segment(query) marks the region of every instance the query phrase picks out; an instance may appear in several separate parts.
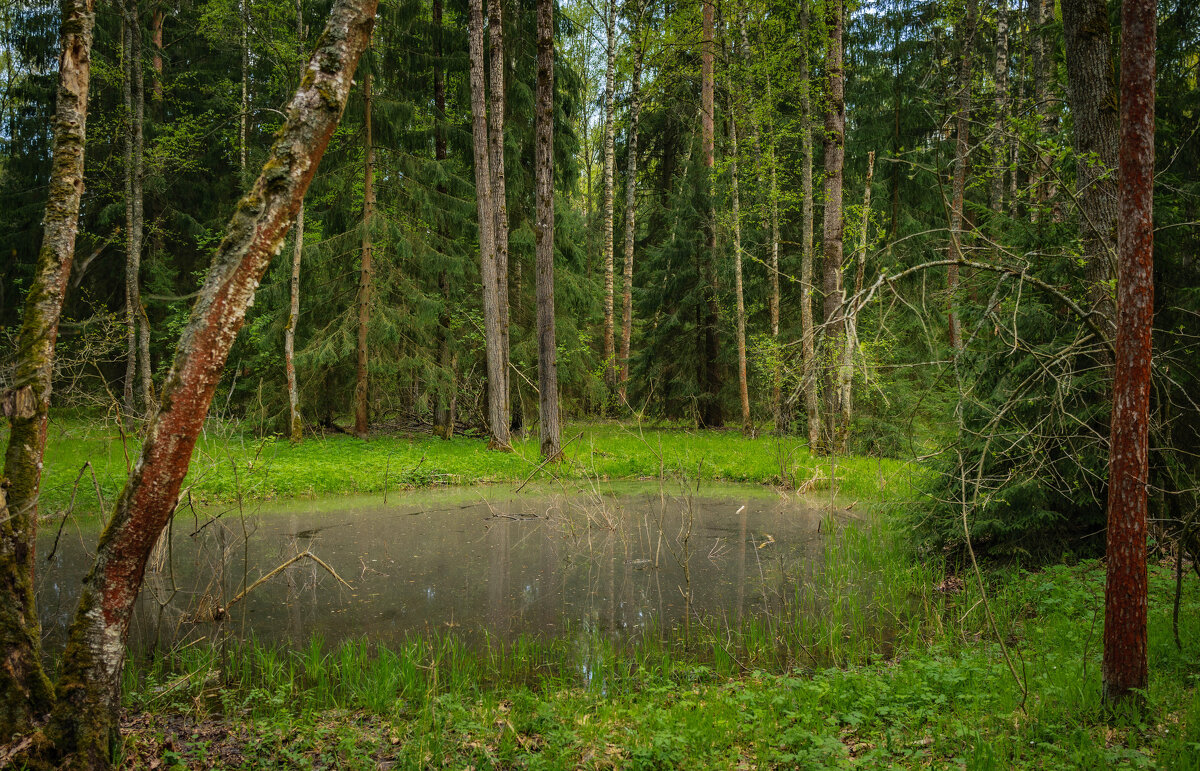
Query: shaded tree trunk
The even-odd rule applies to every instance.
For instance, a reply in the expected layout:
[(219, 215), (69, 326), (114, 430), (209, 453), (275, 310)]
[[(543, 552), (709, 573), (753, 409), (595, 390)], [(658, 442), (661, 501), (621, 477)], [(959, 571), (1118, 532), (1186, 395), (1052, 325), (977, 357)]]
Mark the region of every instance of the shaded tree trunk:
[[(443, 439), (452, 439), (454, 431), (457, 386), (456, 377), (456, 356), (453, 350), (450, 307), (450, 281), (448, 271), (444, 269), (439, 273), (439, 286), (443, 300), (443, 307), (439, 321), (438, 360), (443, 372), (434, 409), (434, 434)], [(442, 0), (434, 0), (432, 10), (435, 61), (433, 79), (436, 124), (434, 138), (435, 159), (440, 166), (447, 158), (447, 141), (445, 124), (446, 98), (442, 37), (443, 9)], [(446, 195), (446, 185), (438, 184), (438, 195)]]
[(343, 110), (357, 62), (369, 39), (377, 0), (337, 0), (320, 43), (309, 60), (302, 83), (288, 106), (286, 121), (270, 151), (262, 173), (236, 209), (176, 348), (175, 358), (163, 390), (161, 405), (151, 422), (140, 454), (99, 541), (92, 569), (83, 582), (79, 604), (61, 661), (55, 709), (47, 733), (57, 752), (75, 767), (107, 768), (116, 731), (124, 648), (134, 603), (140, 589), (148, 556), (175, 508), (191, 455), (231, 348), (271, 257), (280, 249)]
[(843, 274), (843, 235), (844, 225), (842, 208), (845, 131), (845, 116), (843, 49), (843, 28), (844, 18), (842, 0), (831, 0), (827, 6), (827, 25), (828, 33), (826, 63), (828, 81), (825, 118), (824, 157), (825, 161), (823, 242), (824, 274), (824, 328), (826, 359), (830, 362), (825, 379), (828, 416), (827, 435), (831, 444), (837, 434), (837, 421), (841, 411), (836, 380), (836, 362), (840, 360), (842, 348), (846, 343), (843, 313), (844, 297)]
[(802, 209), (801, 264), (801, 334), (803, 367), (801, 387), (803, 391), (809, 447), (814, 451), (820, 446), (820, 415), (818, 393), (818, 372), (816, 359), (813, 308), (813, 252), (814, 230), (813, 179), (814, 154), (809, 64), (811, 37), (809, 0), (801, 0), (801, 34), (804, 42), (799, 61), (802, 159), (801, 179)]
[(509, 233), (505, 170), (504, 133), (506, 101), (504, 62), (504, 44), (502, 0), (488, 0), (488, 19), (490, 46), (489, 143), (492, 201), (495, 223), (496, 281), (501, 340), (500, 345), (503, 364), (501, 368), (501, 392), (504, 402), (504, 420), (511, 422), (512, 410), (510, 378), (510, 345), (509, 260)]
[(646, 44), (641, 39), (638, 28), (642, 10), (640, 4), (635, 15), (635, 24), (630, 36), (636, 41), (631, 87), (630, 119), (627, 140), (626, 198), (624, 252), (624, 282), (622, 328), (620, 352), (620, 397), (623, 402), (627, 399), (626, 387), (629, 371), (632, 324), (632, 299), (636, 228), (638, 141), (637, 131), (641, 105), (640, 98), (640, 81)]
[(1156, 4), (1151, 0), (1125, 0), (1122, 9), (1122, 35), (1119, 170), (1120, 174), (1119, 289), (1110, 452), (1107, 542), (1107, 570), (1102, 676), (1105, 701), (1121, 702), (1148, 685), (1147, 642), (1147, 540), (1149, 404), (1150, 400), (1153, 308), (1153, 225)]
[(717, 293), (716, 260), (717, 254), (714, 182), (715, 150), (714, 97), (715, 87), (714, 66), (715, 52), (714, 29), (714, 0), (704, 0), (702, 9), (701, 124), (702, 150), (709, 204), (708, 219), (706, 226), (706, 252), (701, 259), (703, 263), (701, 269), (707, 297), (705, 315), (700, 326), (702, 330), (702, 355), (701, 360), (703, 391), (700, 421), (703, 427), (720, 427), (724, 421), (720, 394), (722, 377), (720, 369), (719, 312)]
[(732, 221), (734, 238), (734, 266), (736, 313), (736, 325), (738, 361), (738, 378), (742, 425), (743, 432), (749, 434), (752, 429), (748, 388), (747, 364), (745, 330), (745, 309), (743, 280), (741, 215), (738, 164), (738, 140), (736, 115), (731, 97), (729, 125), (731, 146), (731, 168)]
[(470, 81), (476, 190), (486, 352), (488, 419), (490, 435), (489, 446), (494, 449), (507, 449), (511, 445), (505, 394), (505, 371), (495, 237), (495, 215), (493, 207), (487, 113), (484, 78), (484, 57), (482, 0), (471, 0), (469, 10), (469, 25)]
[(4, 740), (29, 730), (53, 705), (52, 691), (40, 659), (40, 629), (33, 584), (39, 495), (59, 319), (73, 259), (84, 178), (87, 109), (94, 16), (92, 0), (63, 0), (60, 5), (61, 18), (57, 100), (54, 121), (54, 143), (42, 239), (19, 330), (11, 390), (2, 395), (3, 412), (10, 425), (0, 489), (0, 650), (4, 651), (0, 675), (0, 735)]
[(994, 103), (994, 136), (992, 141), (993, 165), (993, 173), (990, 183), (990, 203), (993, 217), (992, 238), (998, 238), (999, 220), (1003, 212), (1003, 203), (1005, 175), (1009, 152), (1006, 136), (1008, 108), (1007, 78), (1009, 66), (1008, 43), (1008, 0), (997, 0), (997, 23), (993, 80), (995, 90)]
[(368, 409), (369, 405), (369, 393), (368, 370), (369, 366), (368, 333), (370, 319), (371, 287), (373, 276), (373, 247), (371, 230), (373, 223), (375, 199), (373, 180), (374, 174), (374, 151), (372, 129), (372, 76), (368, 71), (363, 81), (365, 136), (365, 156), (361, 259), (357, 304), (358, 308), (357, 321), (356, 370), (354, 434), (361, 438), (367, 438), (369, 431)]
[[(305, 208), (302, 198), (297, 215), (295, 226), (292, 268), (289, 287), (290, 297), (288, 320), (284, 332), (284, 352), (289, 412), (289, 438), (292, 443), (300, 443), (303, 438), (303, 424), (299, 408), (299, 397), (294, 358), (295, 334), (299, 312), (300, 272), (303, 248)], [(303, 47), (304, 29), (302, 0), (298, 0), (296, 6), (296, 32), (298, 40)], [(161, 38), (157, 43), (161, 49)]]
[(614, 231), (615, 123), (614, 109), (615, 93), (616, 29), (616, 0), (607, 0), (606, 23), (607, 56), (606, 73), (604, 143), (604, 256), (604, 311), (603, 354), (605, 361), (605, 381), (611, 390), (616, 384), (614, 297)]
[[(857, 320), (857, 312), (854, 302), (848, 302), (844, 310), (845, 318), (846, 338), (842, 353), (838, 374), (839, 404), (841, 412), (840, 432), (836, 440), (840, 452), (847, 453), (849, 448), (849, 428), (853, 417), (852, 404), (852, 390), (854, 370), (854, 359), (858, 349)], [(856, 298), (862, 290), (868, 246), (872, 189), (875, 155), (871, 150), (868, 154), (868, 162), (862, 210), (860, 245), (855, 258), (855, 276), (854, 289), (851, 297)]]
[(249, 0), (240, 0), (240, 12), (242, 24), (241, 37), (241, 95), (239, 123), (239, 181), (244, 185), (248, 183), (248, 148), (249, 114), (249, 32), (250, 25), (249, 14)]
[[(965, 15), (958, 31), (960, 46), (958, 65), (958, 88), (955, 124), (955, 161), (953, 174), (950, 219), (950, 241), (947, 248), (947, 259), (962, 260), (963, 216), (969, 145), (969, 128), (971, 104), (971, 82), (973, 66), (973, 44), (977, 21), (977, 0), (968, 0)], [(961, 348), (961, 326), (956, 307), (959, 281), (959, 266), (951, 263), (947, 268), (949, 343), (956, 352)]]
[(1116, 277), (1116, 242), (1118, 226), (1118, 189), (1116, 175), (1118, 160), (1119, 130), (1118, 98), (1111, 46), (1111, 36), (1107, 3), (1102, 0), (1064, 0), (1062, 7), (1066, 52), (1068, 95), (1074, 130), (1073, 137), (1077, 168), (1076, 190), (1080, 213), (1080, 226), (1087, 269), (1091, 309), (1099, 313), (1105, 327), (1111, 334), (1115, 332), (1116, 314), (1112, 286)]
[(537, 63), (535, 147), (536, 222), (535, 226), (536, 252), (536, 291), (538, 340), (539, 405), (540, 442), (542, 457), (555, 460), (561, 453), (561, 432), (559, 416), (555, 329), (554, 278), (554, 198), (553, 179), (554, 47), (553, 0), (537, 0)]

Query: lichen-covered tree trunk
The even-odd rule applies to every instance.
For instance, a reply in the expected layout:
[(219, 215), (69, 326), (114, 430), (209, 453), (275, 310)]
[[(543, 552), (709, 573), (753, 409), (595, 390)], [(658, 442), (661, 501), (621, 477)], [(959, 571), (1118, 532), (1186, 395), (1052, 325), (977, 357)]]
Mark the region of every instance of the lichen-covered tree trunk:
[(1153, 226), (1156, 5), (1153, 0), (1125, 0), (1122, 9), (1121, 87), (1119, 157), (1120, 188), (1118, 305), (1108, 487), (1107, 570), (1102, 678), (1105, 701), (1121, 702), (1148, 685), (1147, 642), (1147, 541), (1149, 405), (1150, 401), (1153, 309)]
[(634, 26), (631, 34), (636, 46), (631, 84), (630, 105), (630, 118), (627, 139), (626, 200), (623, 275), (624, 279), (622, 325), (620, 356), (619, 394), (622, 401), (626, 400), (626, 387), (629, 374), (630, 352), (632, 328), (632, 298), (636, 233), (637, 179), (638, 158), (637, 154), (638, 142), (637, 132), (641, 106), (640, 81), (644, 58), (645, 46), (638, 29), (641, 13), (640, 5), (634, 17)]
[(483, 14), (482, 0), (471, 0), (469, 7), (469, 30), (470, 82), (473, 132), (473, 152), (481, 267), (482, 298), (486, 355), (488, 418), (490, 437), (489, 446), (496, 450), (510, 448), (510, 434), (505, 395), (505, 359), (503, 354), (495, 236), (495, 226), (488, 140), (488, 123), (484, 76)]
[(542, 456), (549, 460), (557, 459), (561, 453), (556, 352), (554, 286), (554, 198), (553, 179), (554, 47), (553, 0), (537, 0), (537, 65), (535, 147), (536, 222), (535, 226), (536, 272), (535, 283), (537, 309), (540, 443)]
[(292, 267), (289, 286), (290, 296), (289, 312), (284, 332), (284, 348), (285, 370), (289, 410), (289, 438), (292, 443), (300, 443), (303, 438), (303, 423), (299, 407), (299, 396), (294, 357), (296, 328), (299, 312), (300, 273), (303, 250), (304, 224), (304, 205), (302, 200), (295, 222)]
[(738, 364), (738, 378), (742, 425), (743, 431), (748, 434), (752, 431), (748, 385), (745, 331), (746, 324), (743, 279), (741, 215), (738, 163), (738, 132), (736, 114), (730, 96), (730, 157), (732, 209), (732, 221), (734, 240), (734, 267), (736, 314), (736, 325)]
[(503, 364), (501, 368), (502, 382), (500, 387), (504, 400), (504, 420), (511, 422), (512, 410), (510, 379), (510, 352), (509, 253), (509, 232), (505, 170), (504, 133), (506, 102), (504, 63), (504, 45), (502, 0), (488, 0), (488, 19), (490, 46), (489, 143), (492, 202), (495, 221), (494, 239), (495, 243), (498, 306)]
[(802, 159), (801, 178), (802, 211), (801, 259), (801, 336), (803, 365), (801, 385), (806, 413), (807, 435), (810, 449), (815, 451), (820, 445), (820, 415), (818, 393), (818, 372), (816, 359), (813, 308), (813, 252), (814, 230), (813, 179), (814, 154), (809, 63), (811, 41), (809, 0), (801, 0), (801, 24), (802, 46), (799, 63)]
[(993, 133), (992, 144), (993, 168), (989, 194), (993, 220), (992, 234), (994, 239), (998, 236), (999, 220), (1003, 212), (1004, 183), (1009, 151), (1006, 139), (1006, 128), (1008, 113), (1008, 72), (1009, 66), (1008, 43), (1008, 0), (997, 0), (997, 22), (994, 64), (993, 68), (994, 102)]
[(604, 307), (603, 353), (605, 361), (605, 381), (611, 390), (616, 384), (614, 294), (614, 194), (615, 172), (615, 118), (614, 111), (615, 93), (616, 39), (616, 0), (606, 0), (606, 51), (604, 149), (604, 200)]
[(842, 208), (845, 141), (845, 117), (843, 50), (843, 0), (831, 0), (827, 6), (827, 26), (828, 32), (826, 61), (827, 79), (824, 148), (825, 175), (824, 188), (823, 256), (824, 260), (824, 312), (823, 316), (825, 359), (831, 364), (826, 368), (827, 434), (831, 447), (837, 432), (837, 423), (841, 410), (838, 402), (839, 394), (836, 382), (836, 362), (840, 360), (842, 347), (845, 343), (843, 267), (843, 238), (844, 222)]
[(92, 0), (62, 0), (59, 62), (52, 163), (43, 227), (43, 236), (18, 335), (12, 388), (1, 399), (10, 430), (0, 488), (0, 739), (7, 741), (13, 734), (25, 732), (52, 707), (52, 691), (40, 661), (40, 629), (33, 586), (38, 500), (52, 384), (52, 371), (60, 316), (73, 258), (84, 178), (87, 106), (94, 13)]
[(356, 357), (355, 417), (354, 434), (362, 439), (369, 435), (369, 362), (368, 333), (370, 321), (371, 286), (373, 278), (373, 246), (371, 230), (373, 223), (375, 201), (374, 186), (374, 150), (372, 128), (372, 78), (368, 71), (363, 78), (365, 141), (365, 156), (361, 256), (357, 304), (357, 334)]
[(115, 733), (126, 637), (133, 607), (142, 582), (148, 556), (174, 510), (193, 449), (232, 346), (268, 264), (282, 248), (308, 186), (344, 108), (358, 60), (369, 39), (378, 0), (336, 0), (320, 42), (307, 65), (301, 84), (288, 105), (284, 122), (261, 173), (237, 207), (179, 341), (157, 413), (151, 419), (141, 452), (100, 538), (93, 566), (82, 584), (80, 600), (60, 665), (55, 709), (47, 733), (60, 757), (73, 767), (107, 768)]
[[(952, 184), (950, 218), (950, 238), (947, 248), (947, 260), (962, 260), (963, 216), (969, 145), (969, 133), (971, 102), (971, 85), (973, 57), (973, 44), (977, 20), (977, 0), (968, 0), (965, 15), (959, 26), (958, 35), (960, 48), (958, 66), (955, 126), (955, 159)], [(959, 271), (957, 263), (947, 266), (948, 312), (948, 330), (949, 342), (954, 351), (961, 348), (961, 326), (956, 307), (959, 281)]]
[(839, 365), (837, 379), (839, 392), (838, 399), (841, 415), (839, 430), (836, 442), (840, 452), (845, 453), (849, 451), (849, 428), (853, 419), (852, 402), (854, 361), (858, 348), (857, 321), (857, 297), (862, 289), (867, 255), (875, 152), (871, 150), (868, 154), (868, 162), (860, 227), (860, 242), (855, 258), (855, 273), (854, 290), (844, 309), (846, 336)]
[(1118, 99), (1107, 4), (1104, 0), (1064, 0), (1062, 8), (1066, 53), (1068, 96), (1072, 119), (1077, 171), (1076, 188), (1091, 307), (1099, 316), (1110, 335), (1115, 332), (1116, 314), (1113, 285), (1116, 274), (1116, 236), (1118, 225), (1118, 189), (1116, 175), (1118, 160), (1119, 130)]

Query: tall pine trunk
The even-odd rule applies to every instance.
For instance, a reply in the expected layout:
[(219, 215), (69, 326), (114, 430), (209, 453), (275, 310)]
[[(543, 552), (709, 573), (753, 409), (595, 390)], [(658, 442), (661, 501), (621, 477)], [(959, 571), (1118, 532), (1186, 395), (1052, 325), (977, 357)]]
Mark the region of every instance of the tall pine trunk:
[(811, 81), (809, 69), (811, 38), (809, 0), (801, 0), (801, 33), (803, 41), (799, 64), (802, 160), (801, 179), (802, 211), (801, 261), (801, 335), (803, 368), (801, 385), (805, 406), (809, 447), (813, 452), (819, 447), (821, 425), (818, 392), (818, 371), (816, 359), (813, 308), (814, 273), (813, 260), (814, 227), (813, 174), (814, 161), (811, 98)]
[(369, 71), (363, 79), (365, 138), (365, 154), (361, 257), (357, 303), (357, 335), (356, 358), (355, 415), (354, 434), (361, 438), (367, 438), (369, 431), (369, 421), (368, 417), (369, 395), (368, 371), (369, 365), (368, 336), (370, 318), (371, 288), (373, 276), (373, 245), (371, 232), (373, 221), (375, 200), (374, 187), (374, 152), (372, 128), (372, 78)]
[[(950, 239), (947, 249), (947, 260), (960, 260), (964, 257), (962, 248), (963, 230), (963, 216), (969, 145), (969, 133), (971, 102), (971, 84), (973, 65), (973, 44), (977, 20), (977, 0), (968, 0), (964, 18), (959, 26), (958, 33), (960, 47), (958, 65), (955, 126), (955, 159), (952, 184), (950, 219)], [(957, 264), (950, 264), (947, 270), (949, 343), (956, 352), (961, 348), (961, 325), (956, 306), (959, 281), (959, 268)]]
[(1125, 0), (1122, 9), (1121, 87), (1119, 156), (1120, 190), (1118, 302), (1108, 496), (1106, 601), (1102, 669), (1104, 699), (1110, 703), (1123, 701), (1148, 686), (1147, 641), (1147, 565), (1148, 453), (1153, 311), (1153, 224), (1156, 7), (1154, 0)]
[(720, 368), (719, 315), (716, 266), (717, 254), (717, 242), (714, 180), (715, 152), (715, 126), (714, 103), (715, 84), (714, 67), (715, 52), (714, 29), (714, 0), (704, 0), (702, 9), (701, 128), (703, 163), (705, 167), (706, 195), (709, 202), (706, 229), (706, 249), (701, 258), (701, 275), (705, 285), (706, 305), (702, 320), (701, 363), (702, 388), (700, 422), (703, 427), (720, 427), (724, 422), (723, 408), (720, 399), (722, 377)]
[(556, 354), (554, 285), (554, 200), (553, 177), (554, 50), (553, 0), (537, 0), (537, 65), (535, 151), (536, 221), (535, 226), (536, 270), (535, 285), (537, 310), (540, 444), (542, 456), (549, 460), (559, 458), (561, 451)]
[(841, 410), (836, 379), (836, 366), (846, 342), (843, 312), (844, 297), (843, 274), (843, 172), (845, 145), (845, 118), (843, 47), (843, 31), (844, 17), (842, 0), (831, 0), (827, 6), (827, 26), (828, 32), (826, 64), (828, 82), (826, 98), (824, 149), (825, 174), (824, 187), (823, 250), (824, 266), (824, 327), (826, 360), (830, 362), (825, 377), (828, 418), (827, 435), (831, 447), (838, 433), (837, 424)]
[(10, 427), (0, 491), (0, 650), (4, 650), (4, 665), (0, 667), (0, 736), (5, 740), (28, 730), (52, 708), (52, 691), (40, 659), (40, 629), (33, 584), (39, 494), (59, 319), (73, 259), (84, 178), (87, 109), (94, 16), (92, 0), (63, 0), (60, 5), (61, 21), (53, 153), (41, 243), (18, 334), (12, 386), (0, 399)]
[(1076, 187), (1084, 255), (1087, 262), (1088, 289), (1091, 309), (1099, 314), (1105, 328), (1111, 334), (1115, 333), (1116, 309), (1111, 288), (1116, 275), (1116, 245), (1118, 225), (1118, 188), (1116, 174), (1118, 162), (1119, 130), (1118, 98), (1112, 51), (1107, 3), (1102, 0), (1065, 0), (1062, 5), (1069, 103), (1074, 130), (1073, 136), (1077, 170)]
[(737, 352), (738, 356), (738, 378), (742, 425), (743, 431), (748, 434), (752, 431), (748, 385), (745, 331), (745, 310), (743, 278), (741, 215), (738, 163), (738, 132), (736, 116), (731, 91), (729, 125), (730, 130), (732, 217), (734, 241), (734, 273), (735, 285)]
[(992, 235), (993, 239), (999, 239), (999, 221), (1003, 212), (1004, 183), (1009, 151), (1006, 139), (1006, 130), (1008, 111), (1008, 75), (1009, 63), (1008, 40), (1008, 0), (997, 0), (997, 23), (993, 83), (995, 89), (994, 102), (994, 117), (992, 146), (993, 170), (990, 182), (990, 204), (993, 218)]
[(271, 257), (280, 250), (316, 168), (343, 111), (356, 64), (369, 39), (377, 0), (336, 0), (320, 44), (313, 53), (261, 175), (238, 204), (178, 344), (173, 364), (165, 382), (160, 408), (151, 421), (140, 454), (97, 545), (94, 563), (82, 585), (79, 605), (62, 655), (56, 692), (57, 700), (47, 734), (60, 758), (73, 767), (108, 768), (115, 737), (126, 637), (149, 555), (174, 510), (192, 452), (232, 346)]
[[(434, 408), (434, 433), (442, 439), (451, 439), (454, 432), (457, 384), (456, 379), (456, 358), (453, 348), (450, 305), (450, 278), (447, 270), (443, 268), (439, 274), (439, 288), (442, 295), (443, 307), (439, 320), (438, 347), (438, 361), (443, 373)], [(445, 121), (446, 95), (443, 56), (443, 0), (434, 0), (432, 10), (435, 60), (433, 78), (435, 114), (434, 155), (440, 167), (447, 158), (448, 152)], [(446, 186), (440, 183), (437, 188), (439, 195), (446, 195)]]
[(500, 388), (504, 399), (504, 421), (510, 421), (512, 416), (510, 377), (509, 247), (509, 232), (505, 170), (504, 133), (506, 102), (504, 62), (504, 44), (502, 0), (489, 0), (488, 17), (490, 46), (489, 143), (492, 201), (495, 223), (496, 280), (501, 340), (500, 344), (503, 363), (501, 369), (502, 380)]
[(510, 448), (510, 431), (506, 407), (505, 376), (501, 314), (501, 302), (499, 293), (495, 233), (496, 220), (493, 205), (487, 110), (484, 77), (483, 15), (482, 0), (470, 0), (469, 23), (470, 84), (472, 113), (474, 170), (475, 176), (486, 355), (489, 446), (497, 450)]
[(606, 70), (604, 144), (604, 189), (603, 193), (604, 219), (604, 312), (603, 353), (605, 361), (605, 381), (611, 390), (616, 383), (614, 296), (614, 205), (615, 161), (615, 117), (614, 112), (615, 90), (616, 34), (616, 0), (607, 0), (606, 7)]
[(636, 231), (638, 140), (637, 132), (641, 106), (640, 97), (640, 81), (646, 45), (640, 36), (638, 27), (641, 17), (641, 5), (634, 15), (634, 26), (630, 35), (636, 46), (631, 84), (630, 120), (627, 139), (626, 199), (623, 278), (624, 276), (622, 327), (620, 353), (620, 397), (623, 402), (627, 399), (626, 388), (629, 372), (632, 325), (632, 300)]

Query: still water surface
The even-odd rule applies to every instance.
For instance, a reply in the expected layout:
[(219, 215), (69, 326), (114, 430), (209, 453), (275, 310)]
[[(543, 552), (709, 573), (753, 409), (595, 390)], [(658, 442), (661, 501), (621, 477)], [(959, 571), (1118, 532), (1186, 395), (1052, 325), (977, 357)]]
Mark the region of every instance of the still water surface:
[[(628, 639), (677, 627), (687, 615), (735, 623), (747, 615), (773, 612), (821, 558), (820, 510), (807, 501), (755, 487), (706, 486), (697, 491), (648, 483), (579, 490), (541, 489), (514, 495), (508, 488), (468, 488), (373, 497), (270, 504), (240, 513), (235, 507), (180, 512), (173, 523), (169, 550), (161, 543), (138, 603), (130, 641), (137, 651), (227, 632), (264, 641), (303, 644), (318, 634), (328, 643), (364, 636), (379, 643), (398, 643), (424, 632), (453, 630), (469, 643), (527, 635), (553, 637), (578, 629)], [(68, 525), (50, 562), (53, 529), (45, 528), (39, 541), (38, 597), (48, 650), (59, 649), (77, 601), (79, 581), (88, 568), (98, 531)], [(240, 591), (299, 552), (314, 553), (350, 585), (346, 587), (311, 559), (297, 561), (232, 604)], [(212, 622), (213, 609), (229, 607), (221, 623)]]

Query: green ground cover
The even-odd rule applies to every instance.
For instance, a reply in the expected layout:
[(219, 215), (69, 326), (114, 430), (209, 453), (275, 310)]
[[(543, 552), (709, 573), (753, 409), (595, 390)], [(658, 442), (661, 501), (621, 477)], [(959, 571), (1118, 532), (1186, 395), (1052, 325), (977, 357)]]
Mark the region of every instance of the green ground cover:
[[(612, 423), (568, 425), (565, 432), (567, 463), (552, 469), (539, 468), (537, 436), (516, 441), (512, 454), (489, 451), (483, 438), (459, 436), (448, 442), (423, 434), (378, 435), (367, 441), (344, 435), (309, 438), (297, 446), (274, 437), (258, 437), (212, 421), (197, 445), (186, 484), (196, 502), (248, 501), (378, 492), (436, 485), (520, 483), (530, 476), (543, 481), (558, 476), (572, 479), (629, 480), (686, 474), (689, 478), (713, 481), (802, 486), (817, 478), (817, 489), (827, 489), (831, 471), (829, 458), (812, 456), (802, 438), (765, 435), (750, 438), (737, 431), (696, 431), (668, 428), (637, 428)], [(112, 502), (124, 483), (129, 465), (137, 460), (137, 438), (124, 436), (114, 426), (66, 419), (52, 421), (45, 461), (41, 508), (47, 518), (66, 511), (74, 497), (75, 512), (94, 512), (99, 508), (96, 487), (107, 504)], [(889, 459), (849, 457), (834, 460), (839, 494), (856, 499), (877, 499), (881, 488), (904, 486), (914, 470), (911, 465)]]

